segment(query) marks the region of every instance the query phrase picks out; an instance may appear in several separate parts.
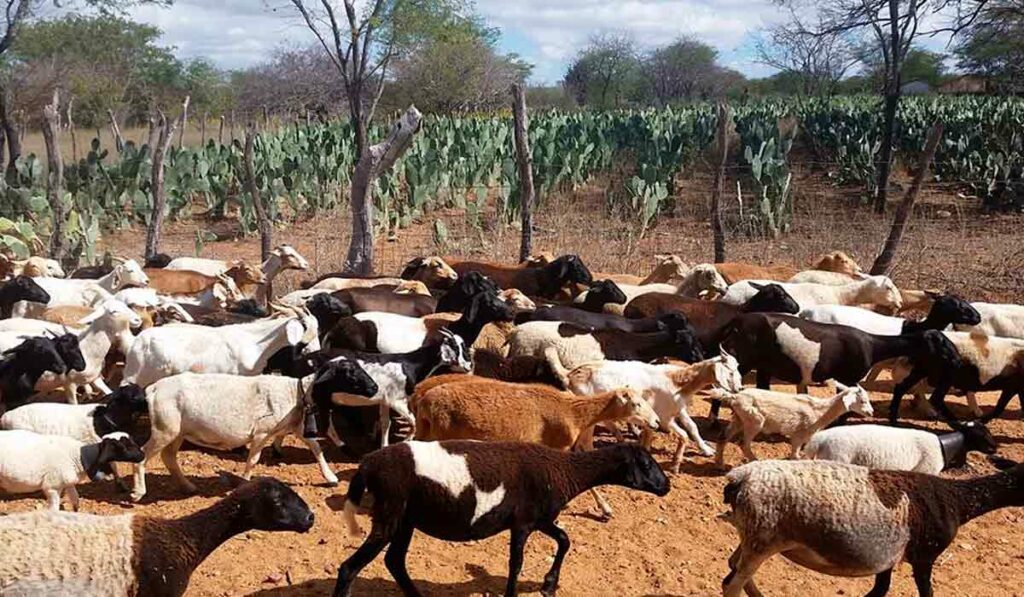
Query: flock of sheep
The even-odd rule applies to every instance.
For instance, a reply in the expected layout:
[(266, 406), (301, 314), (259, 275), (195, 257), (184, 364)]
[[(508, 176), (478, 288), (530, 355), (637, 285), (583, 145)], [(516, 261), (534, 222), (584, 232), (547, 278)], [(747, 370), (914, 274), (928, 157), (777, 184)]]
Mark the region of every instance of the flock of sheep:
[[(449, 541), (475, 540), (511, 531), (507, 595), (515, 594), (526, 541), (535, 530), (556, 540), (558, 548), (541, 593), (554, 594), (571, 540), (555, 521), (569, 500), (589, 492), (607, 518), (614, 514), (596, 488), (614, 484), (664, 497), (672, 485), (649, 451), (657, 429), (678, 438), (671, 467), (677, 474), (688, 443), (724, 466), (728, 442), (739, 439), (747, 463), (728, 472), (723, 516), (741, 536), (722, 586), (724, 595), (759, 595), (753, 574), (774, 554), (828, 575), (876, 577), (870, 595), (886, 594), (895, 565), (907, 560), (921, 595), (931, 595), (931, 569), (963, 523), (997, 508), (1024, 505), (1024, 465), (970, 480), (949, 480), (937, 474), (965, 463), (968, 451), (995, 452), (998, 446), (984, 425), (1024, 392), (1024, 306), (967, 302), (955, 296), (898, 288), (885, 276), (866, 276), (849, 256), (832, 252), (806, 271), (741, 263), (687, 265), (675, 255), (660, 256), (648, 276), (592, 273), (577, 256), (541, 254), (517, 266), (428, 256), (411, 260), (397, 277), (354, 278), (330, 273), (272, 301), (271, 281), (283, 270), (309, 268), (295, 249), (282, 244), (261, 266), (158, 255), (143, 266), (127, 259), (65, 273), (50, 259), (0, 262), (0, 492), (45, 494), (48, 509), (0, 517), (0, 594), (181, 595), (194, 569), (227, 538), (250, 529), (306, 532), (315, 522), (307, 503), (273, 478), (248, 480), (264, 449), (294, 435), (310, 449), (326, 482), (339, 483), (320, 446), (326, 440), (363, 459), (349, 484), (343, 514), (353, 535), (362, 533), (356, 515), (368, 512), (373, 522), (364, 542), (339, 568), (335, 595), (348, 595), (356, 575), (388, 546), (385, 565), (405, 594), (419, 594), (406, 569), (407, 550), (415, 530)], [(144, 499), (147, 463), (158, 456), (183, 492), (196, 491), (179, 467), (176, 454), (185, 442), (218, 451), (248, 450), (241, 485), (216, 505), (177, 520), (78, 514), (77, 484), (118, 478), (116, 462), (132, 464), (131, 501)], [(900, 400), (908, 393), (949, 424), (948, 434), (897, 426)], [(710, 402), (713, 427), (724, 404), (732, 415), (712, 447), (689, 414), (697, 395)], [(850, 414), (873, 415), (867, 389), (891, 389), (890, 425), (843, 424)], [(791, 442), (790, 460), (758, 461), (752, 442), (762, 434), (783, 435)], [(950, 391), (966, 392), (974, 418), (959, 421), (944, 402)], [(973, 399), (976, 391), (1001, 391), (997, 407), (984, 414)], [(827, 382), (835, 389), (831, 398), (810, 397), (807, 386)], [(594, 448), (595, 427), (608, 428), (617, 442)], [(796, 394), (770, 390), (771, 382), (797, 384)], [(62, 389), (65, 402), (38, 401), (36, 397)], [(921, 321), (898, 316), (910, 309), (928, 314)], [(59, 512), (65, 496), (74, 512)], [(743, 387), (749, 373), (757, 387)]]

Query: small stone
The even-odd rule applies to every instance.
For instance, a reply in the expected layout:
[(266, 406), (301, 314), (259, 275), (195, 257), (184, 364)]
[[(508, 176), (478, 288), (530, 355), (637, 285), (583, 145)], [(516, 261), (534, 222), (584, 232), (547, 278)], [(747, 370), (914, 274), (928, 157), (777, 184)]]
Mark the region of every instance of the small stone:
[(973, 545), (969, 543), (963, 542), (962, 542), (958, 544), (958, 547), (967, 551), (973, 551), (974, 549)]
[(323, 537), (318, 540), (318, 545), (325, 545), (328, 543), (327, 539)]
[(328, 563), (323, 566), (324, 573), (325, 572), (332, 575), (336, 574), (337, 570), (334, 565)]
[(272, 574), (265, 578), (263, 582), (266, 583), (276, 584), (281, 582), (286, 577), (282, 574), (278, 572)]
[(947, 219), (953, 216), (952, 211), (944, 210), (937, 210), (935, 213), (936, 217), (942, 219)]

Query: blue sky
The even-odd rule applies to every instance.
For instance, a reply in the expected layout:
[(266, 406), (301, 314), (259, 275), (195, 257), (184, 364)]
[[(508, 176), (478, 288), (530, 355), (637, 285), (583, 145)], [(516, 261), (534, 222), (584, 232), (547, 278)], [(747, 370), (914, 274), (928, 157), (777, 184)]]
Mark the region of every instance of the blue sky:
[[(573, 57), (593, 35), (603, 33), (624, 33), (633, 37), (641, 48), (651, 48), (668, 43), (681, 36), (692, 36), (718, 48), (720, 63), (751, 77), (767, 76), (772, 70), (756, 62), (753, 47), (759, 29), (785, 18), (784, 11), (770, 0), (476, 0), (476, 8), (489, 24), (501, 29), (500, 50), (518, 53), (534, 66), (532, 83), (555, 83), (560, 80)], [(158, 26), (164, 32), (162, 43), (177, 47), (177, 55), (182, 58), (205, 57), (224, 69), (243, 68), (264, 61), (278, 46), (304, 46), (315, 41), (298, 16), (290, 0), (176, 0), (170, 9), (145, 6), (131, 9), (129, 17)], [(933, 50), (944, 51), (948, 37), (919, 40), (920, 44)], [(49, 13), (62, 11), (47, 4)]]
[[(489, 23), (501, 29), (500, 49), (518, 53), (535, 66), (532, 82), (553, 83), (560, 80), (569, 62), (592, 35), (604, 32), (628, 33), (643, 47), (652, 47), (666, 43), (682, 35), (689, 35), (703, 40), (720, 50), (720, 62), (749, 76), (761, 76), (770, 72), (753, 60), (752, 39), (758, 29), (781, 16), (780, 10), (767, 0), (492, 0), (476, 0), (477, 10)], [(181, 58), (205, 56), (222, 68), (242, 68), (265, 60), (276, 47), (303, 45), (313, 41), (288, 0), (176, 0), (172, 8), (141, 7), (131, 10), (130, 17), (158, 26), (164, 31), (163, 43), (175, 46)]]

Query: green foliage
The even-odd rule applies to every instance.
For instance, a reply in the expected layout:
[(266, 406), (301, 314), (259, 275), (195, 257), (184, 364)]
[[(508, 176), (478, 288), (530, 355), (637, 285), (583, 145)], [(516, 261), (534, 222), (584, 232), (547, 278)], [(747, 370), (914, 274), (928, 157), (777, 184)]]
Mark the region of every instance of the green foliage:
[(24, 259), (40, 249), (42, 244), (38, 238), (32, 225), (24, 221), (13, 221), (4, 217), (0, 217), (0, 252), (11, 253), (18, 259)]
[(759, 106), (745, 110), (735, 118), (736, 129), (741, 139), (745, 164), (750, 167), (750, 174), (757, 191), (755, 209), (744, 211), (745, 220), (744, 227), (750, 231), (776, 237), (789, 230), (792, 218), (792, 203), (791, 174), (789, 168), (788, 157), (793, 141), (791, 135), (783, 136), (780, 130), (779, 119), (785, 116), (786, 104), (766, 102)]

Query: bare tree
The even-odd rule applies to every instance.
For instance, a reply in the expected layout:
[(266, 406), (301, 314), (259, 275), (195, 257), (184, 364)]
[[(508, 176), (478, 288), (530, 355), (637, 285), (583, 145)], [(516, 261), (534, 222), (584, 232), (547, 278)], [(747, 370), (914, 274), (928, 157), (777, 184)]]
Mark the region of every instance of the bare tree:
[(841, 80), (859, 61), (855, 46), (848, 33), (844, 31), (816, 34), (811, 33), (811, 29), (805, 26), (797, 14), (792, 14), (791, 21), (769, 27), (762, 32), (755, 45), (759, 63), (793, 75), (799, 79), (801, 93), (805, 96), (832, 96)]
[[(799, 19), (794, 19), (793, 26), (797, 29), (819, 37), (841, 34), (869, 35), (881, 56), (884, 74), (881, 140), (881, 148), (876, 159), (877, 176), (874, 203), (875, 212), (883, 213), (887, 203), (897, 111), (901, 95), (901, 78), (904, 61), (915, 39), (945, 33), (955, 34), (971, 23), (987, 0), (826, 0), (817, 4), (817, 23), (812, 29), (804, 28)], [(812, 9), (800, 0), (776, 0), (781, 4), (789, 7), (794, 14), (805, 14)]]
[(59, 144), (59, 131), (60, 125), (59, 110), (60, 100), (58, 91), (54, 90), (51, 104), (44, 106), (42, 127), (48, 162), (47, 200), (51, 209), (53, 221), (49, 245), (50, 257), (59, 261), (64, 257), (64, 231), (65, 215), (63, 201), (63, 161)]

